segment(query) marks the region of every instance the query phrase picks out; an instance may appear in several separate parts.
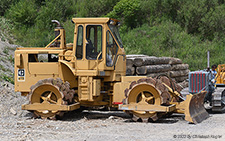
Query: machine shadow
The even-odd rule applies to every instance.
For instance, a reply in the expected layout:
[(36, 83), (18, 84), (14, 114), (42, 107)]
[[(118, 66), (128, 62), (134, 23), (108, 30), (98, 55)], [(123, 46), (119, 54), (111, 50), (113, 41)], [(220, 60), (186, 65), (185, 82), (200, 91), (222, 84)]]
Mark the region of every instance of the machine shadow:
[(88, 120), (101, 119), (101, 120), (112, 119), (130, 119), (131, 117), (131, 116), (121, 111), (105, 111), (91, 110), (75, 111), (77, 110), (73, 111), (72, 111), (65, 114), (62, 120), (65, 121), (75, 121), (80, 120), (84, 118)]
[(206, 111), (210, 114), (224, 114), (225, 112), (225, 110), (224, 110), (220, 112), (211, 111), (213, 110), (211, 109), (207, 109)]
[[(147, 123), (151, 123), (162, 124), (173, 124), (179, 121), (180, 120), (184, 120), (184, 116), (182, 115), (172, 115), (168, 116), (164, 116), (155, 121), (150, 120), (149, 119)], [(125, 122), (136, 122), (131, 119), (127, 119), (129, 120), (125, 120)], [(143, 121), (139, 121), (137, 122), (141, 122)]]
[[(134, 122), (136, 122), (132, 120), (132, 116), (128, 114), (121, 111), (102, 111), (90, 110), (78, 111), (74, 110), (76, 111), (72, 111), (65, 114), (62, 120), (63, 121), (75, 121), (80, 120), (84, 118), (88, 120), (94, 120), (98, 119), (101, 120), (114, 119), (118, 119), (122, 120), (127, 123)], [(149, 121), (148, 123), (172, 124), (177, 122), (180, 120), (184, 120), (184, 115), (178, 114), (174, 114), (176, 115), (164, 116), (160, 118), (156, 121)]]

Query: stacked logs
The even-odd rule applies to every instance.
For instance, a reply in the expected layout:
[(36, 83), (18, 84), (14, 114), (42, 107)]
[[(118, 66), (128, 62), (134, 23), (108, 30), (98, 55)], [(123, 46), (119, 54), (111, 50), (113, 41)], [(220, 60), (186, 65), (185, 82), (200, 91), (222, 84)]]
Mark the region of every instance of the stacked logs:
[(127, 55), (127, 66), (126, 75), (130, 76), (135, 75), (142, 76), (146, 76), (155, 77), (161, 74), (165, 74), (169, 76), (179, 83), (185, 81), (188, 77), (189, 69), (189, 65), (187, 64), (183, 64), (181, 59), (177, 58), (169, 57), (159, 57), (143, 55)]

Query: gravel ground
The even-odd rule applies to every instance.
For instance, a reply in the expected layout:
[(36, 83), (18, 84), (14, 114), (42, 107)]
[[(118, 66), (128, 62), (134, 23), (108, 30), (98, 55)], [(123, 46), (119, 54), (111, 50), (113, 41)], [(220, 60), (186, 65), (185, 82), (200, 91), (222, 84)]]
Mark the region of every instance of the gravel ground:
[(5, 83), (7, 83), (7, 81), (13, 83), (14, 79), (13, 77), (14, 73), (14, 52), (16, 48), (17, 47), (18, 47), (17, 45), (13, 45), (6, 42), (4, 42), (0, 40), (0, 82), (2, 86)]
[(13, 92), (13, 85), (10, 84), (0, 87), (0, 98), (1, 102), (0, 107), (0, 136), (1, 140), (126, 140), (166, 140), (164, 141), (173, 140), (225, 140), (225, 127), (224, 125), (225, 121), (224, 114), (210, 114), (209, 118), (198, 125), (190, 124), (184, 120), (184, 116), (180, 114), (174, 114), (168, 118), (163, 118), (154, 123), (150, 123), (132, 122), (129, 116), (121, 111), (90, 111), (86, 110), (80, 113), (74, 112), (67, 113), (63, 119), (54, 121), (52, 120), (32, 119), (32, 114), (27, 111), (22, 111), (20, 106), (28, 101), (18, 93)]

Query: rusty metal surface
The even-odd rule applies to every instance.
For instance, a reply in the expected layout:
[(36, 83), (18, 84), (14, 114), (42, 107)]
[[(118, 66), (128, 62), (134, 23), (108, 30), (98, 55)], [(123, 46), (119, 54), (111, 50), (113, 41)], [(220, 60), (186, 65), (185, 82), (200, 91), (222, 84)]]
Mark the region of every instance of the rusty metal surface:
[[(204, 105), (204, 100), (206, 93), (207, 92), (200, 92), (202, 93), (192, 95), (190, 101), (187, 105), (188, 106), (186, 110), (185, 108), (185, 119), (187, 118), (191, 118), (192, 122), (196, 124), (197, 123), (199, 123), (208, 118), (209, 116), (208, 112), (205, 110)], [(187, 99), (185, 100), (188, 100), (188, 96)]]

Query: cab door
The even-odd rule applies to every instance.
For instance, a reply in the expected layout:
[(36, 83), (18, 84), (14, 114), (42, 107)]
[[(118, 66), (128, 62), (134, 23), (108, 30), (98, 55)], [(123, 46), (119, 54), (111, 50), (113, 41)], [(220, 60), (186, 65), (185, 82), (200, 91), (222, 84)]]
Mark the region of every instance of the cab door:
[(106, 66), (109, 68), (113, 67), (115, 65), (116, 57), (117, 59), (118, 46), (113, 37), (111, 32), (108, 30), (106, 32)]
[(77, 65), (78, 69), (91, 70), (95, 69), (97, 67), (96, 64), (96, 60), (102, 60), (102, 44), (103, 34), (102, 36), (103, 26), (100, 24), (94, 24), (96, 25), (88, 24), (82, 24), (84, 25), (79, 25), (77, 29), (76, 49), (76, 51)]

